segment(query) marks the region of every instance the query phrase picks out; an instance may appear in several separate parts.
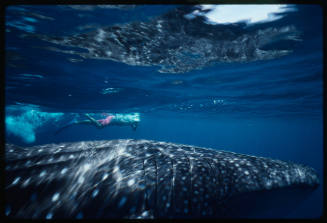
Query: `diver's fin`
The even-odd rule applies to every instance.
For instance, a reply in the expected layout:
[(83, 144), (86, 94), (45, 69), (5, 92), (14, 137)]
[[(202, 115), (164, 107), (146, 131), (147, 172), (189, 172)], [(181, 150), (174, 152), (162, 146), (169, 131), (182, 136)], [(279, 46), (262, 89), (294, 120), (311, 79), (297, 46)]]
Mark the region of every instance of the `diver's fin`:
[(88, 120), (76, 121), (75, 119), (73, 120), (67, 124), (61, 127), (55, 131), (54, 135), (57, 135), (58, 134), (63, 130), (73, 125), (80, 124), (88, 124), (92, 121)]
[(54, 132), (54, 135), (56, 135), (60, 133), (60, 132), (68, 127), (72, 126), (73, 125), (77, 123), (73, 122), (71, 123), (70, 123), (66, 125), (61, 127)]
[(133, 131), (136, 131), (137, 125), (136, 123), (132, 123), (131, 128), (132, 126)]
[(59, 134), (60, 132), (68, 127), (79, 124), (92, 124), (94, 121), (90, 119), (77, 121), (75, 118), (74, 120), (73, 120), (66, 125), (63, 126), (56, 130), (54, 134), (55, 135)]

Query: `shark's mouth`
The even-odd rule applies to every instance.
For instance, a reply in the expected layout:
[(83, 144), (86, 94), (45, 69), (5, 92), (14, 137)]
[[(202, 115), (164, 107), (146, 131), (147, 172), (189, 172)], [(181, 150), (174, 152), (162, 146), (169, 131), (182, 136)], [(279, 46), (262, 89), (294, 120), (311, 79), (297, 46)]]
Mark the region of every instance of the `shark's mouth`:
[(293, 26), (288, 26), (283, 28), (278, 31), (273, 29), (271, 31), (271, 35), (266, 37), (270, 37), (268, 38), (263, 38), (261, 43), (260, 41), (259, 43), (259, 49), (267, 51), (272, 50), (286, 50), (291, 51), (297, 47), (302, 41), (302, 34)]
[[(282, 188), (278, 188), (271, 190), (264, 190), (249, 192), (233, 197), (226, 201), (225, 206), (226, 208), (222, 208), (220, 213), (222, 217), (231, 218), (280, 218), (280, 216), (289, 216), (293, 214), (297, 207), (304, 203), (310, 196), (318, 185), (313, 187), (305, 186), (295, 186)], [(246, 204), (252, 204), (250, 205), (244, 205)]]
[(278, 39), (280, 40), (273, 41), (264, 45), (260, 47), (260, 49), (265, 51), (274, 50), (286, 50), (290, 51), (297, 47), (298, 46), (298, 42), (293, 40), (283, 39)]

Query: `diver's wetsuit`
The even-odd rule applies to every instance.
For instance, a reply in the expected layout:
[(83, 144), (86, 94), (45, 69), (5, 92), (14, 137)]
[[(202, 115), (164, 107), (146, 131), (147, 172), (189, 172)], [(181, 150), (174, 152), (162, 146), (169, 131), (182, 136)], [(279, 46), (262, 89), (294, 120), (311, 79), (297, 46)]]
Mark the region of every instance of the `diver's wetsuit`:
[(85, 116), (92, 122), (90, 123), (94, 123), (96, 126), (101, 128), (106, 126), (110, 124), (111, 120), (115, 117), (113, 115), (109, 115), (104, 119), (97, 120), (92, 117), (88, 114), (85, 114)]

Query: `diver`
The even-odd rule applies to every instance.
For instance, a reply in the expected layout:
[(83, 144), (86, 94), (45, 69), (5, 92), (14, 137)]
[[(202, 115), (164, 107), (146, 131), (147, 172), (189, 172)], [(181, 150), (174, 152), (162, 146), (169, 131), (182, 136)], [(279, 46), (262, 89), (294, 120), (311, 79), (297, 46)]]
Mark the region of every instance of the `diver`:
[(91, 116), (87, 113), (83, 114), (88, 118), (85, 120), (79, 120), (81, 121), (74, 120), (66, 125), (58, 129), (55, 133), (56, 134), (57, 134), (68, 127), (73, 125), (80, 124), (89, 124), (94, 125), (98, 128), (103, 128), (109, 125), (125, 126), (130, 125), (134, 131), (136, 130), (138, 122), (140, 121), (139, 113), (125, 114), (120, 114), (110, 115), (106, 113), (101, 114), (105, 116), (105, 118), (97, 120)]

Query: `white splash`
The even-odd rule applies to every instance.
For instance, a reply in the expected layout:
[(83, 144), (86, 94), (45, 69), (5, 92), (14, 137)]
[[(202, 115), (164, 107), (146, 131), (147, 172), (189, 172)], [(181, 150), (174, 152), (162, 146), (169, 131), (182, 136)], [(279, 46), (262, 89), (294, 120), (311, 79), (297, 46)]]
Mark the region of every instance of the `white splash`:
[(292, 5), (275, 5), (269, 4), (267, 5), (262, 4), (258, 5), (201, 5), (198, 7), (202, 10), (210, 10), (207, 12), (203, 12), (199, 10), (195, 10), (191, 13), (184, 16), (188, 19), (192, 19), (198, 16), (203, 16), (207, 18), (207, 23), (212, 24), (227, 24), (241, 22), (245, 22), (248, 24), (267, 22), (277, 20), (283, 17), (282, 15), (278, 15), (278, 13), (282, 13), (290, 11), (294, 11), (297, 9)]

